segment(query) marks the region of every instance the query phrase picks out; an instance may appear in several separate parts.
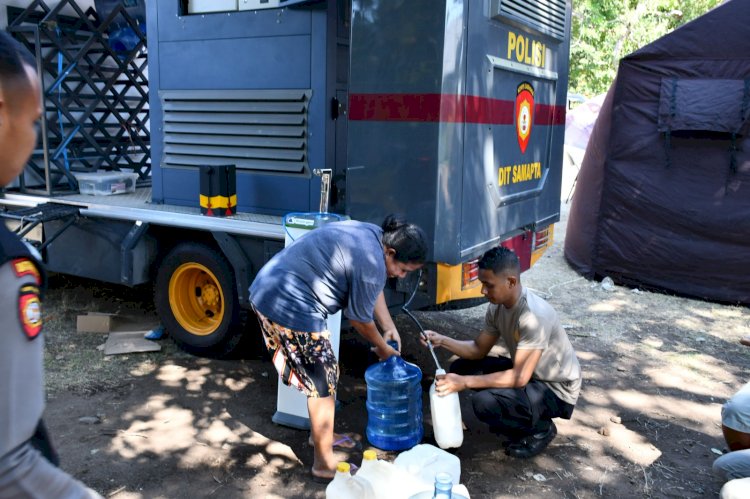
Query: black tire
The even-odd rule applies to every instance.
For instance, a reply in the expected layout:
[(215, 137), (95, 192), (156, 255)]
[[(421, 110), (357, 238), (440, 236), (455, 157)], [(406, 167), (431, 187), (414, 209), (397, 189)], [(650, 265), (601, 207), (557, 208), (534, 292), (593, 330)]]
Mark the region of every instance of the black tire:
[(203, 356), (222, 357), (232, 352), (239, 342), (242, 333), (240, 317), (240, 309), (233, 272), (229, 263), (219, 251), (203, 244), (193, 243), (182, 243), (174, 248), (162, 261), (157, 274), (155, 290), (155, 303), (157, 311), (167, 331), (180, 347), (191, 353)]

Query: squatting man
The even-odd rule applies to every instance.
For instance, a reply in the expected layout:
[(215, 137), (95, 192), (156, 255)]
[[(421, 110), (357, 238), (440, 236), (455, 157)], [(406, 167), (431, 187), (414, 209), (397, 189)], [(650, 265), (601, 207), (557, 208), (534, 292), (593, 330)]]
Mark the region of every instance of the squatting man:
[[(519, 458), (530, 458), (542, 452), (556, 436), (557, 430), (552, 418), (570, 419), (577, 401), (581, 385), (581, 370), (574, 350), (562, 326), (555, 310), (543, 299), (521, 285), (519, 258), (510, 250), (499, 246), (487, 251), (479, 261), (479, 279), (482, 285), (482, 293), (489, 302), (482, 331), (475, 339), (466, 341), (450, 338), (433, 331), (426, 331), (426, 335), (435, 347), (441, 347), (460, 357), (450, 367), (450, 373), (436, 381), (436, 392), (441, 395), (472, 389), (472, 409), (479, 420), (489, 425), (491, 431), (506, 438), (503, 444), (506, 454)], [(499, 348), (504, 355), (497, 356), (493, 353)]]

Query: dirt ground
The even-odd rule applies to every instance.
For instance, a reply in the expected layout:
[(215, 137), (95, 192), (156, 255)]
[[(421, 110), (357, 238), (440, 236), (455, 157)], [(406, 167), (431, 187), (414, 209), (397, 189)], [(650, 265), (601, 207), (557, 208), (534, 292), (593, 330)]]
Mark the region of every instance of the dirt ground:
[[(466, 427), (464, 445), (454, 453), (461, 459), (462, 480), (474, 498), (715, 497), (722, 483), (712, 476), (711, 463), (725, 448), (720, 429), (720, 405), (747, 380), (750, 348), (740, 346), (739, 338), (750, 333), (749, 309), (618, 287), (608, 291), (574, 273), (563, 260), (564, 223), (557, 224), (556, 243), (535, 268), (522, 276), (523, 284), (539, 292), (557, 309), (580, 359), (585, 379), (578, 405), (571, 421), (558, 421), (559, 434), (547, 451), (531, 460), (515, 460), (504, 455), (498, 441), (472, 414), (468, 393), (461, 397)], [(279, 426), (271, 422), (276, 404), (276, 376), (270, 361), (249, 345), (240, 359), (220, 361), (189, 356), (164, 339), (161, 352), (105, 357), (96, 347), (104, 342), (105, 335), (75, 332), (75, 316), (88, 310), (136, 316), (146, 327), (156, 321), (149, 290), (104, 286), (94, 282), (53, 276), (46, 301), (47, 362), (49, 401), (46, 417), (66, 469), (108, 498), (175, 498), (214, 497), (229, 498), (324, 497), (324, 487), (309, 479), (312, 454), (306, 432)], [(340, 399), (336, 430), (364, 433), (366, 422), (364, 370), (370, 359), (366, 347), (351, 330), (342, 337)], [(424, 327), (470, 339), (481, 326), (485, 305), (458, 311), (417, 313)], [(435, 369), (429, 354), (416, 342), (417, 328), (403, 315), (395, 319), (404, 340), (403, 356), (422, 368), (425, 393)], [(428, 400), (425, 395), (425, 442), (432, 442)], [(350, 455), (349, 460), (358, 464), (362, 455)], [(396, 455), (379, 452), (381, 458), (392, 459)], [(448, 358), (442, 351), (441, 362), (447, 366)]]

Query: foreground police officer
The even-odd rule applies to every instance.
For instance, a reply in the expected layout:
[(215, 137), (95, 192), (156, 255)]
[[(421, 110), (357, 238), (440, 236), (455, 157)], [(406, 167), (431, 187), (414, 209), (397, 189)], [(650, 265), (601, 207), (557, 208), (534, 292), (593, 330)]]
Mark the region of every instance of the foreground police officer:
[[(0, 223), (0, 499), (10, 498), (61, 499), (100, 498), (98, 494), (56, 467), (57, 459), (41, 419), (44, 407), (43, 348), (41, 304), (41, 292), (44, 286), (44, 274), (39, 260), (26, 245)], [(5, 32), (0, 32), (0, 186), (5, 186), (21, 173), (37, 141), (36, 125), (41, 113), (39, 80), (34, 70), (35, 64), (29, 53)]]

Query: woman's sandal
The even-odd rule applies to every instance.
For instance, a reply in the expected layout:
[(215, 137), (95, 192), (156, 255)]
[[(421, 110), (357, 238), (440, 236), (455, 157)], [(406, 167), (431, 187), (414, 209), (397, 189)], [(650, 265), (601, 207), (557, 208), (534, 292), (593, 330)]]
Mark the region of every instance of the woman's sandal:
[[(353, 438), (349, 435), (345, 434), (341, 434), (333, 443), (333, 447), (335, 450), (350, 451), (361, 451), (363, 447), (361, 442)], [(314, 442), (311, 436), (308, 440), (308, 444), (314, 448)]]

